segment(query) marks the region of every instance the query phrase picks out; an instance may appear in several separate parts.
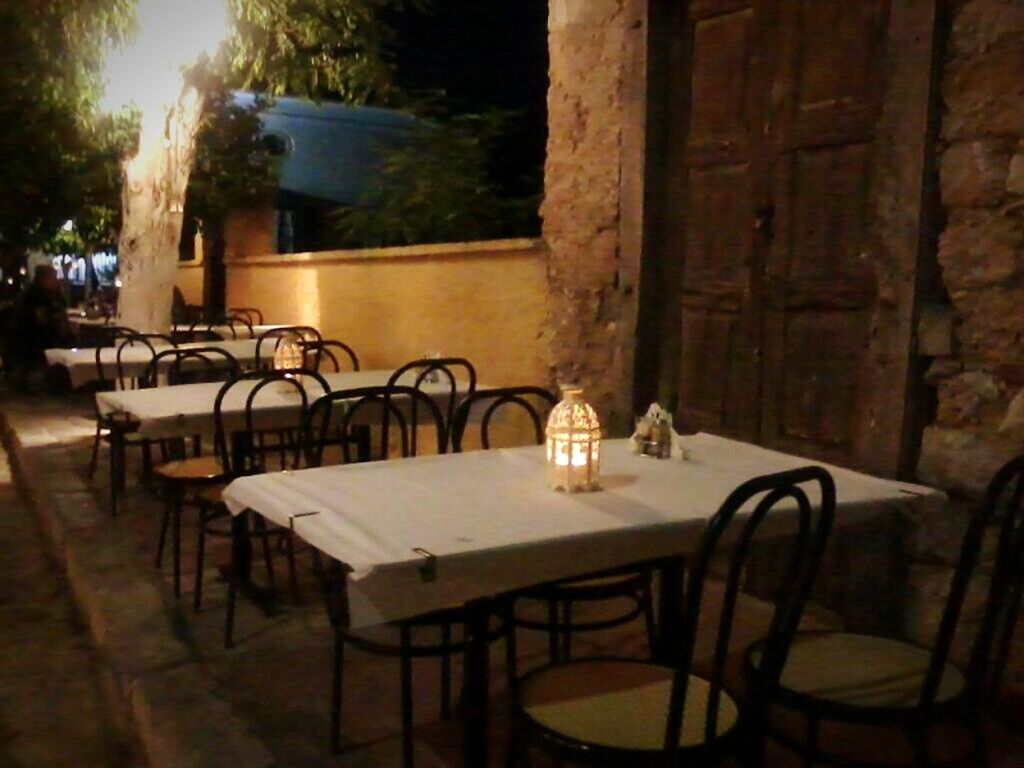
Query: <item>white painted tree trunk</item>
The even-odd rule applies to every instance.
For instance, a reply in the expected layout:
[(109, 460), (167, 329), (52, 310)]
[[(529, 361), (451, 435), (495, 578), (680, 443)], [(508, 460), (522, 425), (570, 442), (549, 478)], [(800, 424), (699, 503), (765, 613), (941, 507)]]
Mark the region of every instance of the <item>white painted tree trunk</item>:
[(154, 106), (143, 110), (138, 152), (127, 161), (122, 200), (122, 226), (119, 241), (119, 275), (121, 282), (118, 307), (118, 323), (141, 332), (169, 333), (171, 326), (172, 291), (176, 281), (185, 194), (195, 154), (195, 145), (203, 103), (201, 95), (188, 86), (171, 106)]

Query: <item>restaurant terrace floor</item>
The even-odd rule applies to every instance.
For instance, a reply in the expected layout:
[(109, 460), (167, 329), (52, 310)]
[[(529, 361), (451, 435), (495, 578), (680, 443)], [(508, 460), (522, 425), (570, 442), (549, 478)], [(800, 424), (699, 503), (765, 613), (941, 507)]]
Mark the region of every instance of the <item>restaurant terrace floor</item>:
[[(230, 559), (229, 542), (212, 540), (207, 550), (203, 611), (195, 613), (191, 606), (195, 537), (190, 523), (183, 538), (183, 596), (176, 600), (171, 589), (171, 568), (153, 568), (163, 503), (140, 482), (138, 458), (129, 458), (128, 481), (117, 517), (109, 515), (107, 474), (99, 472), (91, 483), (84, 476), (95, 428), (89, 396), (7, 395), (5, 399), (6, 440), (19, 484), (50, 541), (58, 564), (67, 569), (71, 593), (114, 685), (110, 693), (129, 702), (132, 717), (151, 766), (184, 766), (239, 763), (249, 766), (396, 766), (401, 764), (401, 727), (397, 660), (352, 650), (345, 658), (344, 738), (341, 753), (331, 753), (328, 708), (332, 633), (308, 556), (299, 554), (298, 601), (289, 589), (275, 601), (238, 600), (235, 647), (226, 650), (222, 641), (226, 591), (219, 565)], [(446, 720), (439, 713), (439, 665), (435, 659), (413, 663), (415, 764), (426, 767), (461, 765), (463, 705)], [(604, 632), (580, 634), (574, 641), (573, 656), (610, 655), (645, 658), (648, 643), (641, 624), (633, 623)], [(494, 762), (502, 760), (508, 728), (504, 655), (498, 643), (492, 648), (490, 750)], [(748, 644), (765, 634), (769, 613), (764, 603), (744, 596), (733, 641), (735, 659)], [(1024, 744), (999, 724), (992, 727), (993, 766), (1014, 766)], [(537, 632), (519, 631), (519, 672), (546, 662), (547, 640)], [(804, 619), (804, 628), (837, 627), (839, 617), (812, 605)], [(851, 730), (831, 737), (862, 749), (867, 738), (878, 751), (877, 731), (866, 734)], [(712, 584), (702, 627), (713, 627), (722, 586)], [(777, 747), (770, 748), (766, 765), (784, 767), (801, 763)], [(899, 734), (894, 732), (888, 754), (911, 759)], [(710, 649), (705, 643), (697, 649), (695, 668), (708, 664)], [(529, 765), (555, 765), (537, 752)], [(461, 663), (455, 660), (455, 691), (459, 690)], [(604, 606), (584, 618), (596, 618), (615, 606)], [(283, 579), (282, 552), (274, 552)], [(262, 579), (263, 569), (257, 563), (255, 579)]]

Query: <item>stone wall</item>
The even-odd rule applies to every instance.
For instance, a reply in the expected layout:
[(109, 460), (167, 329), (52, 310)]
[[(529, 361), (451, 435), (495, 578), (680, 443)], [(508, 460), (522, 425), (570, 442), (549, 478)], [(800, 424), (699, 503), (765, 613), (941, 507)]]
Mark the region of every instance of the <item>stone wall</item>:
[[(937, 254), (949, 306), (935, 309), (932, 316), (951, 320), (946, 340), (922, 337), (920, 343), (941, 350), (932, 361), (926, 378), (938, 393), (936, 422), (925, 429), (918, 473), (922, 482), (976, 498), (997, 468), (1024, 448), (1024, 118), (1024, 4), (1019, 0), (969, 0), (954, 5), (942, 86), (945, 111), (939, 150), (942, 203), (946, 219)], [(905, 635), (926, 645), (934, 641), (972, 501), (961, 501), (914, 523), (904, 610)], [(969, 592), (966, 607), (967, 624), (976, 624), (988, 581), (988, 558)], [(1018, 690), (1024, 689), (1024, 658), (1017, 652), (1011, 660), (1008, 683)], [(962, 660), (967, 645), (959, 643), (958, 655)]]
[(596, 406), (610, 432), (622, 432), (630, 422), (636, 319), (636, 285), (641, 251), (629, 231), (639, 231), (637, 209), (643, 182), (642, 148), (643, 108), (631, 78), (639, 68), (630, 66), (643, 44), (645, 22), (642, 4), (629, 0), (551, 0), (549, 9), (550, 87), (548, 101), (549, 125), (544, 202), (542, 206), (543, 233), (550, 250), (548, 269), (549, 314), (546, 329), (555, 380), (583, 384), (588, 399)]
[(945, 110), (940, 149), (941, 194), (947, 222), (939, 244), (938, 259), (951, 310), (953, 341), (946, 355), (933, 359), (927, 379), (937, 389), (938, 407), (936, 422), (925, 430), (919, 472), (922, 482), (975, 495), (1003, 462), (1024, 446), (1023, 418), (1008, 418), (1008, 412), (1024, 410), (1024, 4), (1018, 0), (968, 0), (955, 6), (942, 86)]

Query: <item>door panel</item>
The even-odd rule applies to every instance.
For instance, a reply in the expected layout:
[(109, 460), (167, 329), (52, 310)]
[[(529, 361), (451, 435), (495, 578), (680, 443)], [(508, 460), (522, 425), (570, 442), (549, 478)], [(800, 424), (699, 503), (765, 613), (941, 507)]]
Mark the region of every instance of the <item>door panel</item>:
[(875, 0), (851, 3), (840, 0), (805, 0), (782, 3), (777, 45), (781, 53), (776, 93), (775, 190), (776, 229), (766, 265), (762, 419), (761, 439), (764, 444), (849, 464), (857, 441), (862, 399), (862, 369), (870, 341), (870, 319), (877, 292), (874, 267), (866, 255), (871, 151), (880, 103), (879, 62), (884, 60), (886, 2)]
[(880, 114), (889, 12), (889, 0), (690, 0), (686, 22), (686, 59), (671, 76), (685, 83), (686, 120), (676, 119), (669, 134), (677, 152), (670, 154), (665, 255), (674, 261), (675, 290), (671, 314), (678, 336), (674, 365), (679, 421), (684, 429), (706, 429), (841, 463), (858, 463), (855, 454), (864, 410), (864, 374), (878, 292), (876, 266), (868, 255), (873, 193), (874, 138)]
[(681, 262), (677, 299), (680, 340), (676, 384), (680, 402), (676, 417), (683, 428), (694, 430), (704, 429), (750, 438), (750, 424), (756, 425), (756, 394), (744, 384), (757, 376), (749, 309), (751, 265), (755, 259), (751, 223), (754, 171), (751, 162), (757, 137), (752, 128), (756, 119), (754, 49), (755, 10), (751, 3), (721, 0), (691, 4), (688, 25), (691, 55), (687, 90), (690, 99), (681, 172), (684, 192), (679, 216), (682, 222), (672, 251)]

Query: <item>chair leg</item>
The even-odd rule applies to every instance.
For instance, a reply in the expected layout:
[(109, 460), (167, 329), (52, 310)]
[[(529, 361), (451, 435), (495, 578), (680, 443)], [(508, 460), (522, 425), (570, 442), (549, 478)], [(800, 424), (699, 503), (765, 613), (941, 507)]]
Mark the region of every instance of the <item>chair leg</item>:
[(174, 598), (180, 598), (181, 594), (181, 529), (182, 497), (180, 489), (175, 488), (173, 492), (172, 526), (173, 582)]
[(820, 720), (814, 715), (808, 717), (806, 736), (806, 749), (803, 754), (802, 764), (802, 768), (813, 768), (819, 748), (819, 732)]
[(562, 646), (562, 661), (569, 661), (571, 657), (571, 652), (572, 630), (571, 632), (573, 604), (571, 600), (568, 600), (563, 603), (562, 610), (562, 620), (563, 628), (561, 640)]
[(110, 465), (110, 501), (111, 515), (116, 517), (119, 494), (124, 491), (126, 485), (125, 480), (125, 449), (122, 437), (116, 432), (112, 431), (110, 437), (110, 447), (109, 451)]
[(982, 768), (987, 768), (990, 763), (990, 758), (988, 746), (988, 737), (984, 719), (980, 719), (973, 723), (971, 727), (974, 750), (974, 757), (977, 765)]
[(509, 606), (504, 620), (506, 621), (506, 636), (505, 640), (506, 660), (506, 673), (507, 685), (510, 692), (514, 692), (517, 679), (517, 628), (515, 622), (515, 607), (513, 601)]
[(527, 752), (527, 746), (526, 735), (517, 715), (513, 712), (509, 730), (509, 738), (506, 751), (505, 762), (505, 768), (517, 768), (522, 762)]
[[(441, 655), (440, 666), (440, 696), (441, 700), (440, 715), (443, 720), (451, 719), (451, 654), (446, 652)], [(450, 624), (446, 622), (440, 627), (441, 641), (442, 645), (447, 646), (451, 644), (452, 633)]]
[(644, 624), (649, 646), (650, 660), (653, 661), (656, 653), (656, 627), (654, 611), (654, 604), (652, 590), (649, 582), (643, 586), (639, 596), (643, 613)]
[(920, 728), (912, 727), (907, 730), (907, 736), (911, 744), (914, 756), (914, 765), (918, 768), (927, 768), (931, 765), (930, 760), (928, 744), (928, 730), (926, 725)]
[(293, 599), (297, 604), (301, 602), (301, 597), (298, 580), (297, 569), (295, 554), (294, 535), (289, 531), (285, 536), (286, 555), (289, 577), (289, 582), (292, 593)]
[(272, 592), (276, 592), (276, 580), (273, 566), (272, 553), (268, 534), (265, 521), (262, 517), (256, 516), (254, 524), (254, 530), (256, 531), (261, 543), (265, 565), (267, 572), (269, 586)]
[(148, 440), (141, 443), (142, 454), (143, 472), (142, 476), (144, 484), (148, 486), (151, 482), (153, 477), (153, 464), (152, 443)]
[(165, 488), (166, 495), (163, 512), (157, 550), (155, 560), (155, 567), (159, 569), (162, 565), (166, 539), (172, 513), (173, 500), (172, 497), (173, 491), (169, 488)]
[(204, 575), (204, 563), (206, 528), (206, 516), (205, 511), (201, 509), (199, 516), (197, 538), (197, 547), (195, 567), (196, 567), (194, 591), (194, 602), (193, 604), (194, 612), (198, 613), (201, 609)]
[(335, 625), (333, 656), (333, 665), (330, 718), (331, 722), (331, 743), (332, 751), (336, 753), (340, 751), (341, 743), (341, 712), (343, 685), (344, 653), (344, 639), (340, 624)]
[(411, 635), (411, 630), (408, 625), (402, 624), (400, 631), (400, 637), (401, 655), (400, 659), (401, 669), (401, 713), (403, 768), (414, 768), (413, 715)]
[(551, 599), (548, 603), (548, 632), (549, 660), (552, 665), (558, 663), (560, 655), (559, 648), (559, 619), (558, 602)]
[(97, 423), (96, 431), (94, 437), (90, 460), (87, 469), (87, 475), (90, 480), (94, 477), (98, 462), (99, 449), (101, 441), (101, 426)]

